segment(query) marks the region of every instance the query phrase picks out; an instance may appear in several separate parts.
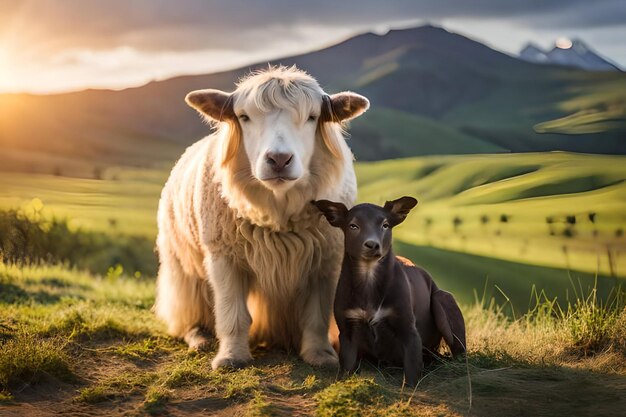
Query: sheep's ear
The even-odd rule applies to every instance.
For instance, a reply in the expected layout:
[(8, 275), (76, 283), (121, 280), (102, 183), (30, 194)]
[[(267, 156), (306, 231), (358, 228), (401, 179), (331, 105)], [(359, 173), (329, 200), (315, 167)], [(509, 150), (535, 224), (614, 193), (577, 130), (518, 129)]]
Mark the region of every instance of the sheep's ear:
[(235, 120), (236, 118), (233, 107), (232, 94), (227, 93), (219, 90), (211, 89), (191, 91), (185, 98), (187, 104), (205, 116), (216, 121), (220, 121)]
[(312, 202), (323, 214), (331, 225), (337, 227), (342, 227), (348, 210), (344, 204), (327, 200), (318, 200)]
[(408, 196), (405, 196), (398, 199), (391, 201), (387, 201), (383, 207), (390, 212), (391, 216), (390, 222), (392, 223), (392, 226), (402, 223), (406, 218), (409, 213), (418, 203), (416, 199)]
[(327, 120), (338, 122), (355, 118), (364, 113), (369, 107), (369, 100), (362, 96), (352, 92), (341, 92), (330, 96), (326, 99), (322, 111), (330, 114), (323, 114)]

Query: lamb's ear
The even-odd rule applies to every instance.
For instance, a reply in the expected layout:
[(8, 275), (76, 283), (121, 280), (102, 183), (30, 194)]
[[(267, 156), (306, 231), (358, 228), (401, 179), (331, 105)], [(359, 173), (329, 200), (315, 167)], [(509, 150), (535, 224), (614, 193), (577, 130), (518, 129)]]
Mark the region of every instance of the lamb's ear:
[(348, 211), (347, 207), (343, 204), (338, 202), (334, 202), (327, 200), (317, 200), (312, 202), (324, 215), (328, 221), (332, 226), (338, 227), (342, 227), (346, 215)]
[(398, 199), (391, 201), (387, 201), (383, 207), (390, 212), (392, 216), (390, 220), (393, 226), (401, 223), (405, 220), (411, 209), (415, 207), (418, 203), (416, 199), (408, 196), (405, 196)]
[(204, 90), (198, 90), (190, 92), (185, 98), (187, 104), (209, 118), (216, 121), (220, 121), (235, 120), (236, 118), (233, 107), (232, 94), (227, 93), (219, 90), (211, 89), (206, 89)]
[(369, 107), (369, 100), (362, 96), (352, 92), (342, 92), (328, 96), (329, 106), (324, 102), (323, 114), (325, 112), (331, 113), (326, 115), (325, 119), (330, 120), (335, 122), (339, 122), (352, 119), (357, 117), (364, 113)]

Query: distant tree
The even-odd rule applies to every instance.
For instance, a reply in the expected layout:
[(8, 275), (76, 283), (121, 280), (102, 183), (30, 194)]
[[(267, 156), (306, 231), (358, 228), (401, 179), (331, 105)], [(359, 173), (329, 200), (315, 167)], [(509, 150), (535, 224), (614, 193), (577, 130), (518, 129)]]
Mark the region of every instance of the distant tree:
[(553, 236), (555, 235), (555, 232), (553, 227), (554, 219), (552, 216), (548, 216), (545, 220), (548, 226), (549, 232), (550, 235)]
[(621, 228), (617, 228), (615, 232), (615, 236), (619, 238), (623, 236), (623, 229)]
[(576, 216), (574, 215), (570, 215), (566, 216), (566, 223), (571, 225), (575, 225), (576, 223)]
[(576, 232), (573, 227), (566, 227), (563, 231), (563, 235), (568, 238), (571, 238), (575, 236), (576, 234)]
[(117, 226), (117, 222), (118, 223), (116, 218), (109, 218), (108, 221), (110, 227), (114, 228)]
[(480, 218), (481, 223), (484, 225), (488, 224), (490, 219), (489, 218), (487, 215), (482, 215)]
[(510, 216), (506, 214), (501, 214), (500, 217), (500, 222), (503, 223), (508, 223), (510, 220)]
[(596, 217), (597, 213), (593, 212), (589, 212), (591, 213), (588, 213), (588, 218), (590, 222), (595, 224)]
[(453, 224), (455, 232), (459, 230), (457, 229), (462, 225), (463, 221), (459, 216), (455, 216), (453, 219)]
[(93, 179), (100, 180), (102, 179), (102, 168), (98, 166), (95, 166), (93, 170)]

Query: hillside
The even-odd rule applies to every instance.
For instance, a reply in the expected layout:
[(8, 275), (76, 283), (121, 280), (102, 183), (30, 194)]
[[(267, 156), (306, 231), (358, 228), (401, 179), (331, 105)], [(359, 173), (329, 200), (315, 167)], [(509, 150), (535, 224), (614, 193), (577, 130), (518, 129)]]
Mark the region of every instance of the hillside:
[[(495, 51), (477, 42), (437, 27), (426, 26), (413, 29), (391, 31), (384, 35), (364, 34), (319, 51), (278, 60), (272, 64), (297, 65), (313, 74), (329, 92), (350, 89), (363, 93), (371, 99), (372, 113), (353, 122), (351, 145), (358, 159), (373, 160), (417, 155), (558, 150), (599, 153), (625, 153), (626, 74), (620, 73), (596, 73), (528, 63)], [(171, 162), (179, 155), (182, 148), (207, 133), (208, 129), (182, 100), (185, 94), (194, 89), (210, 87), (232, 90), (234, 82), (250, 69), (268, 65), (262, 64), (216, 74), (180, 77), (120, 91), (91, 90), (74, 93), (44, 96), (22, 95), (0, 95), (0, 145), (3, 149), (0, 164), (1, 170), (53, 173), (91, 177), (94, 165), (153, 166), (163, 161)]]
[(624, 230), (626, 226), (626, 165), (624, 156), (599, 156), (558, 153), (503, 155), (446, 156), (408, 159), (359, 164), (356, 169), (359, 182), (359, 200), (377, 203), (403, 195), (413, 195), (421, 202), (395, 236), (411, 245), (428, 246), (519, 262), (611, 276), (626, 277), (626, 268)]

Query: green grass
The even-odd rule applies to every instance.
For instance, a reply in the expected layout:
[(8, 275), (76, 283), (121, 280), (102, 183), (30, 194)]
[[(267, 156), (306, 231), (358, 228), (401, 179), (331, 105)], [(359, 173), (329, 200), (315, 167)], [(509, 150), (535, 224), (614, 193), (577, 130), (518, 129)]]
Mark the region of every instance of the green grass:
[[(525, 409), (537, 416), (553, 411), (581, 415), (594, 415), (593, 403), (601, 403), (605, 415), (621, 410), (626, 400), (626, 313), (624, 292), (614, 292), (604, 301), (593, 292), (581, 294), (562, 309), (552, 300), (536, 294), (534, 308), (526, 314), (507, 315), (508, 304), (499, 305), (486, 296), (462, 306), (468, 329), (468, 360), (442, 361), (429, 366), (416, 391), (402, 387), (402, 372), (396, 368), (380, 368), (363, 361), (358, 375), (339, 381), (335, 370), (317, 370), (303, 363), (293, 354), (263, 349), (255, 349), (253, 365), (243, 369), (212, 371), (209, 363), (216, 349), (203, 354), (189, 353), (183, 343), (168, 338), (150, 310), (154, 289), (154, 281), (123, 276), (111, 280), (61, 266), (15, 266), (3, 264), (0, 274), (4, 286), (26, 295), (17, 299), (0, 292), (0, 414), (5, 406), (18, 413), (40, 407), (43, 412), (107, 414), (183, 414), (203, 411), (240, 415), (314, 415), (373, 416), (458, 415), (472, 415), (510, 415)], [(37, 402), (53, 391), (54, 400)]]
[(102, 180), (78, 178), (60, 177), (51, 175), (20, 173), (0, 173), (0, 209), (19, 208), (32, 215), (38, 215), (48, 218), (54, 216), (58, 218), (68, 218), (71, 229), (81, 228), (115, 234), (136, 235), (154, 238), (156, 230), (156, 212), (161, 190), (169, 173), (167, 169), (159, 170), (119, 168), (110, 168), (104, 172)]

